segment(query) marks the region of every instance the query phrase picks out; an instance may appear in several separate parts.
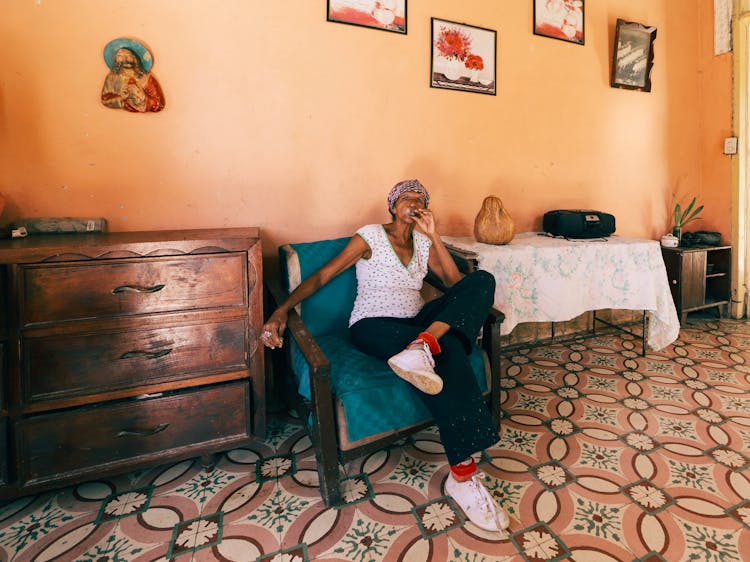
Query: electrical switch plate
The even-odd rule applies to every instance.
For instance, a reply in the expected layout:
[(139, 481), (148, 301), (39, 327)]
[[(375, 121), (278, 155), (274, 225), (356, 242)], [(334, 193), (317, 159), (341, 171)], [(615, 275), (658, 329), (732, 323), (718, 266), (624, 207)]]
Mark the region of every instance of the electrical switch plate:
[(724, 154), (731, 155), (737, 153), (737, 141), (738, 141), (737, 137), (728, 137), (724, 139)]

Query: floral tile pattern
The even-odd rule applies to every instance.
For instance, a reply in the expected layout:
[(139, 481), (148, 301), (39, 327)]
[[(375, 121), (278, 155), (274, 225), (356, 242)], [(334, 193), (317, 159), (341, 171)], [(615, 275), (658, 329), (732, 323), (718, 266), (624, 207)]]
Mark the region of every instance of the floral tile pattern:
[(342, 504), (328, 509), (320, 501), (315, 459), (309, 439), (298, 420), (281, 414), (270, 418), (267, 440), (223, 454), (212, 472), (203, 471), (198, 458), (17, 499), (0, 506), (0, 561), (206, 562), (211, 561), (335, 562), (354, 561), (544, 562), (580, 560), (603, 562), (697, 560), (715, 562), (750, 561), (750, 322), (690, 319), (677, 341), (664, 350), (639, 356), (640, 345), (628, 334), (602, 334), (568, 343), (508, 352), (502, 361), (502, 429), (497, 443), (478, 458), (488, 491), (510, 516), (511, 526), (506, 539), (476, 528), (444, 491), (448, 471), (437, 432), (434, 427), (343, 467)]
[(413, 511), (423, 537), (428, 540), (437, 535), (459, 527), (465, 522), (465, 518), (461, 512), (450, 497), (444, 496), (420, 506), (416, 506)]
[(223, 513), (220, 512), (206, 516), (202, 516), (188, 521), (182, 521), (175, 525), (167, 556), (172, 558), (201, 549), (217, 545), (221, 542), (223, 530), (222, 519), (223, 521)]
[(111, 520), (134, 515), (146, 511), (148, 508), (153, 490), (153, 485), (148, 487), (126, 491), (108, 496), (103, 502), (95, 523), (99, 524)]

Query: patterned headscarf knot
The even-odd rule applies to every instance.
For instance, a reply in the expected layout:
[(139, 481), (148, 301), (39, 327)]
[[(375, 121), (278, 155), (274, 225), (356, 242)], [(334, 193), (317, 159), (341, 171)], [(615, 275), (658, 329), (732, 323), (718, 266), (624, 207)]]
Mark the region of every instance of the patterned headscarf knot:
[(427, 191), (417, 178), (412, 180), (407, 180), (397, 183), (390, 191), (387, 199), (389, 212), (393, 212), (395, 204), (399, 197), (406, 192), (414, 192), (423, 196), (425, 201), (425, 207), (429, 206), (430, 197)]

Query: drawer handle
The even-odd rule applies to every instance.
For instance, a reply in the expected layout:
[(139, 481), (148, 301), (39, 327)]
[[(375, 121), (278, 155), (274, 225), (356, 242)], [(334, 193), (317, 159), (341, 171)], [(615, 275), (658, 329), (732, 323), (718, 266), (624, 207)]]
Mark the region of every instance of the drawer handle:
[(133, 358), (150, 359), (154, 359), (162, 357), (167, 355), (171, 353), (173, 349), (169, 348), (164, 350), (153, 352), (142, 351), (136, 350), (123, 353), (120, 357), (120, 359), (129, 359)]
[(117, 433), (117, 437), (134, 436), (144, 437), (154, 435), (163, 431), (169, 427), (169, 423), (162, 423), (151, 429), (143, 430), (122, 430)]
[(144, 293), (154, 293), (161, 290), (166, 286), (163, 284), (159, 284), (149, 287), (140, 286), (132, 285), (125, 285), (119, 286), (112, 290), (112, 294), (117, 294), (129, 292)]

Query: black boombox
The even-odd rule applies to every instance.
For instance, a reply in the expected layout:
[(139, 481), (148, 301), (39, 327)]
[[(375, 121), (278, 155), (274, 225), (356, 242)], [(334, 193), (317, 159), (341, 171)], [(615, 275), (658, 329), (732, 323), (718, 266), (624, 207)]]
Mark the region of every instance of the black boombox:
[(583, 239), (607, 237), (615, 231), (615, 218), (612, 214), (591, 210), (553, 210), (545, 213), (543, 217), (543, 230), (552, 235), (575, 239)]

